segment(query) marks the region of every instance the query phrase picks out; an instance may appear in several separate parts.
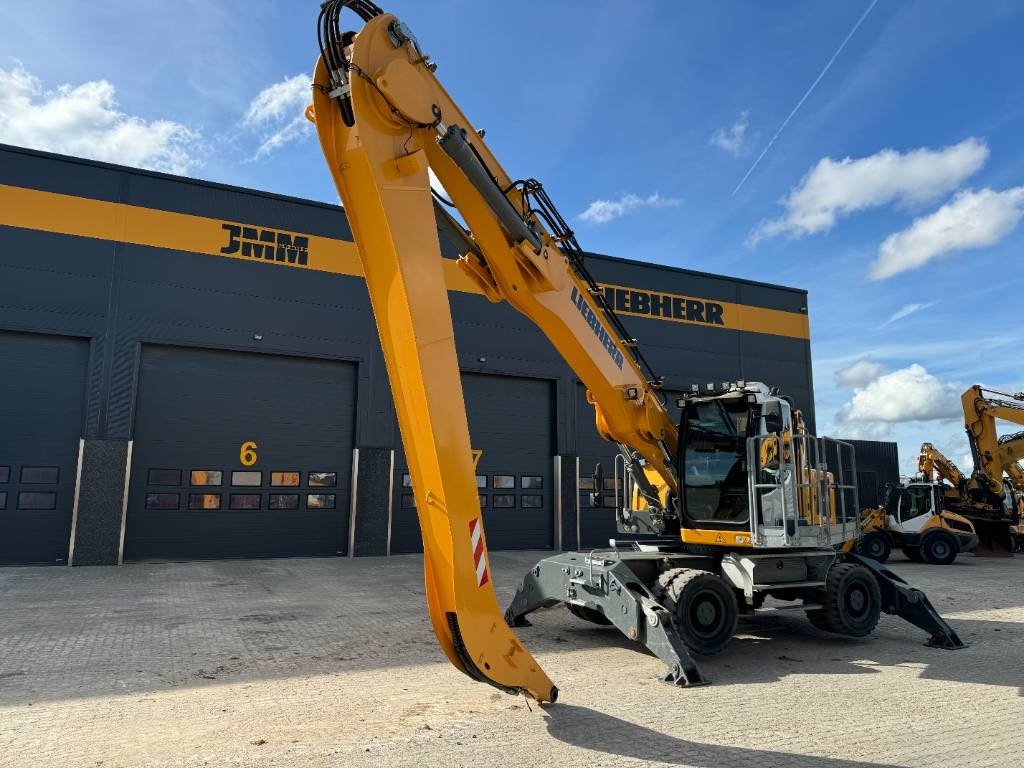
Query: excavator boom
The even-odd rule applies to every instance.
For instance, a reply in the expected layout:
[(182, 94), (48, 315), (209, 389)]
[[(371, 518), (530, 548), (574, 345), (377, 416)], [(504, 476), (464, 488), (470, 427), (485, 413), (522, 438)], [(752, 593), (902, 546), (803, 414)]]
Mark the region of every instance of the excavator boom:
[[(394, 397), (424, 542), (426, 591), (435, 632), (452, 663), (471, 676), (510, 691), (523, 691), (540, 700), (553, 700), (557, 690), (503, 620), (491, 583), (445, 277), (453, 264), (442, 258), (428, 168), (433, 170), (467, 225), (446, 214), (440, 222), (465, 251), (457, 266), (492, 301), (506, 301), (535, 322), (584, 383), (596, 408), (598, 432), (632, 451), (661, 481), (651, 495), (678, 488), (672, 457), (678, 433), (655, 389), (656, 382), (584, 267), (576, 240), (536, 180), (516, 182), (503, 171), (478, 132), (435, 77), (436, 67), (404, 24), (366, 0), (333, 0), (323, 5), (320, 20), (321, 55), (315, 69), (311, 118), (349, 220), (362, 262)], [(352, 9), (365, 23), (356, 34), (340, 30), (340, 13)]]

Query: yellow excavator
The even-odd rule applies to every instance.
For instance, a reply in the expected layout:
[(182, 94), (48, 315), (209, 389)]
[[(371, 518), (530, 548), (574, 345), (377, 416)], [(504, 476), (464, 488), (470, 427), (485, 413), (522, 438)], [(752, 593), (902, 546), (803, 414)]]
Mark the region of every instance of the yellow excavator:
[(979, 541), (974, 524), (967, 518), (950, 509), (951, 501), (955, 505), (960, 499), (956, 490), (965, 480), (955, 464), (928, 442), (921, 446), (918, 459), (919, 477), (903, 482), (887, 485), (882, 506), (863, 510), (861, 515), (862, 537), (856, 544), (857, 551), (879, 562), (886, 562), (893, 547), (898, 547), (911, 560), (943, 565), (954, 563), (957, 554), (972, 551)]
[[(1015, 552), (1024, 552), (1024, 470), (1016, 459), (1003, 466), (1007, 480), (1013, 493), (1014, 505), (1014, 522), (1010, 529), (1013, 537)], [(1018, 433), (1012, 437), (1018, 440), (1024, 440), (1024, 433)]]
[[(754, 613), (768, 597), (781, 599), (827, 630), (860, 637), (873, 631), (881, 611), (898, 614), (928, 632), (930, 645), (957, 649), (964, 645), (921, 593), (875, 562), (838, 550), (858, 535), (854, 456), (850, 445), (803, 434), (791, 402), (763, 385), (737, 381), (720, 392), (692, 392), (680, 400), (682, 422), (670, 418), (658, 379), (586, 268), (584, 253), (539, 181), (509, 177), (470, 121), (436, 78), (437, 66), (405, 23), (366, 0), (327, 0), (318, 21), (320, 49), (308, 111), (358, 246), (391, 385), (423, 537), (426, 596), (434, 631), (450, 662), (467, 675), (508, 692), (554, 702), (558, 689), (511, 629), (537, 608), (564, 603), (578, 616), (613, 625), (665, 661), (668, 681), (683, 685), (707, 682), (689, 653), (719, 651), (733, 634), (738, 613)], [(556, 554), (530, 569), (505, 613), (497, 605), (487, 554), (446, 283), (454, 273), (494, 302), (506, 301), (535, 323), (586, 386), (600, 435), (620, 446), (613, 499), (619, 530), (634, 537), (597, 552)], [(457, 262), (441, 258), (438, 229), (462, 250)], [(451, 200), (432, 192), (427, 170), (432, 169)], [(343, 30), (342, 14), (360, 19), (356, 31)]]
[(961, 494), (968, 505), (964, 513), (975, 522), (983, 546), (996, 555), (1012, 555), (1016, 547), (1016, 532), (1020, 523), (1015, 487), (1004, 479), (1004, 472), (1014, 472), (1013, 468), (1024, 453), (1024, 434), (1020, 433), (1000, 437), (997, 428), (997, 419), (1024, 426), (1024, 392), (1008, 393), (975, 385), (964, 391), (961, 399), (965, 426), (974, 462), (974, 471), (963, 483)]

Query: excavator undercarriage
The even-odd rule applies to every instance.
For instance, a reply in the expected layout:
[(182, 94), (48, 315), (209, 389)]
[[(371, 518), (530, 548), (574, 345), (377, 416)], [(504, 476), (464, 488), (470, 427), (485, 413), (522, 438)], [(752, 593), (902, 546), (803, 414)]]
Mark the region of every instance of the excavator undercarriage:
[[(672, 542), (657, 543), (632, 541), (604, 550), (564, 553), (543, 559), (527, 573), (504, 615), (512, 627), (529, 627), (528, 614), (563, 603), (576, 617), (598, 624), (610, 625), (657, 656), (668, 667), (664, 680), (683, 687), (709, 683), (691, 654), (712, 655), (722, 651), (734, 633), (738, 616), (766, 611), (803, 610), (816, 628), (851, 636), (864, 636), (874, 630), (880, 611), (902, 618), (930, 634), (925, 645), (949, 650), (966, 647), (953, 629), (942, 619), (923, 592), (908, 585), (902, 578), (873, 560), (853, 553), (792, 552), (730, 553), (720, 557), (688, 553)], [(765, 609), (767, 597), (787, 604)], [(704, 581), (687, 596), (684, 587)]]

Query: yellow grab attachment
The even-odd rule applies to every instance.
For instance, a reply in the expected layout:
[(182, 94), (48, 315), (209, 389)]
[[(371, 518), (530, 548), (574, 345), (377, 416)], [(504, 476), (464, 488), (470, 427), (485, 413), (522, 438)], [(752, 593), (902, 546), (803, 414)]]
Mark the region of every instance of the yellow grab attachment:
[[(423, 540), (426, 595), (434, 630), (451, 663), (468, 675), (512, 693), (523, 692), (540, 701), (555, 701), (557, 689), (506, 623), (493, 591), (447, 291), (422, 142), (434, 140), (434, 131), (397, 125), (382, 104), (381, 88), (409, 84), (376, 82), (353, 74), (351, 96), (355, 125), (347, 126), (336, 101), (327, 93), (331, 89), (323, 60), (317, 60), (312, 115), (326, 160), (341, 197), (359, 252), (380, 337), (413, 486)], [(385, 15), (370, 20), (359, 34), (352, 63), (363, 72), (379, 71), (369, 62), (376, 56), (395, 54), (385, 26), (393, 17)]]

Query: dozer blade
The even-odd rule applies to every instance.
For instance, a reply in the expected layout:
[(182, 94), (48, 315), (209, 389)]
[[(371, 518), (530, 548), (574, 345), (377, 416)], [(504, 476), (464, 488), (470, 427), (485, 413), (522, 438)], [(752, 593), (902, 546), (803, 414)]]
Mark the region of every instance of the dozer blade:
[(663, 680), (681, 686), (705, 685), (709, 682), (702, 674), (676, 630), (666, 609), (642, 586), (641, 581), (630, 569), (626, 561), (598, 553), (564, 553), (542, 560), (528, 572), (505, 613), (505, 619), (511, 626), (528, 626), (526, 616), (537, 609), (554, 606), (562, 602), (606, 623), (612, 624), (628, 638), (642, 644), (666, 664), (668, 670)]
[[(353, 77), (351, 95), (358, 119), (347, 127), (337, 101), (332, 99), (324, 62), (318, 59), (314, 75), (313, 110), (306, 112), (315, 122), (320, 143), (352, 229), (379, 334), (411, 478), (423, 540), (426, 593), (433, 628), (446, 655), (465, 674), (509, 692), (523, 692), (540, 701), (554, 701), (558, 690), (503, 620), (491, 580), (445, 275), (456, 266), (442, 258), (422, 144), (435, 139), (433, 131), (397, 127), (374, 112), (377, 93), (361, 78)], [(364, 72), (378, 71), (374, 56), (406, 55), (389, 40), (388, 25), (393, 18), (384, 14), (369, 21), (359, 35), (352, 61)]]
[(842, 555), (844, 560), (861, 564), (872, 572), (880, 589), (882, 600), (882, 610), (886, 613), (898, 616), (929, 633), (930, 637), (926, 645), (950, 650), (961, 649), (967, 646), (934, 608), (923, 591), (910, 586), (899, 576), (876, 561), (850, 552)]
[(1015, 543), (1010, 522), (1003, 520), (993, 520), (989, 518), (973, 516), (968, 516), (975, 528), (978, 539), (978, 543), (971, 552), (976, 557), (1013, 557), (1015, 548)]

